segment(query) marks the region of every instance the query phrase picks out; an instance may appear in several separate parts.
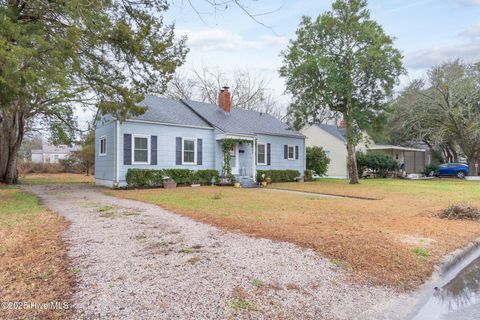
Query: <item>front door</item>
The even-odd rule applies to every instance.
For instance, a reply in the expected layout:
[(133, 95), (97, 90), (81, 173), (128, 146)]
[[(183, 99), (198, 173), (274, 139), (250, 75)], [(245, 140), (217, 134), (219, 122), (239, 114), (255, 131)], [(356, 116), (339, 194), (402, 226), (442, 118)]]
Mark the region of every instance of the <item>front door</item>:
[(230, 165), (232, 169), (232, 174), (237, 175), (239, 174), (239, 159), (238, 144), (234, 144), (232, 147), (232, 149), (230, 151), (231, 158), (230, 163)]

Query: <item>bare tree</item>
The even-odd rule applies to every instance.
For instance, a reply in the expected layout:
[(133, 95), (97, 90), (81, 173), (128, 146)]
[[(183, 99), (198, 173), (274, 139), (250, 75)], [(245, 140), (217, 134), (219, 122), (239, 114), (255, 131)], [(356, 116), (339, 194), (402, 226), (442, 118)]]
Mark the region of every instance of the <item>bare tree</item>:
[(254, 74), (247, 69), (236, 70), (230, 74), (228, 74), (217, 69), (212, 70), (204, 66), (199, 70), (193, 69), (191, 73), (181, 72), (177, 73), (169, 84), (165, 95), (170, 98), (177, 99), (196, 100), (216, 104), (218, 95), (219, 89), (226, 85), (230, 87), (231, 93), (232, 106), (243, 109), (267, 113), (281, 119), (285, 117), (286, 109), (278, 103), (273, 94), (272, 90), (268, 88), (269, 83), (263, 76)]

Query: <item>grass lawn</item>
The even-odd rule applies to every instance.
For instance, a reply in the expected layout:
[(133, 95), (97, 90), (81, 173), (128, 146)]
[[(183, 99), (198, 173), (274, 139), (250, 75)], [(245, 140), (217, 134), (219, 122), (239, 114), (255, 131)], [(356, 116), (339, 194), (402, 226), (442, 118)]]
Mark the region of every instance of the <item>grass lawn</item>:
[(44, 184), (48, 185), (55, 184), (95, 184), (95, 178), (93, 175), (87, 176), (85, 174), (63, 173), (42, 173), (40, 174), (30, 174), (20, 177), (20, 181), (22, 184), (35, 185), (39, 185)]
[(276, 184), (272, 187), (278, 188), (375, 198), (379, 200), (324, 198), (313, 195), (304, 195), (264, 190), (213, 187), (139, 190), (126, 190), (106, 191), (111, 195), (154, 203), (171, 210), (226, 229), (237, 230), (257, 236), (292, 242), (315, 250), (352, 273), (353, 279), (364, 283), (393, 286), (400, 289), (412, 289), (419, 285), (432, 273), (434, 265), (445, 255), (456, 248), (461, 247), (480, 236), (480, 222), (443, 220), (432, 216), (435, 212), (453, 203), (464, 202), (480, 207), (480, 183), (453, 180), (415, 181), (389, 180), (365, 180), (359, 185), (349, 185), (345, 180), (322, 180), (317, 182)]
[[(0, 299), (1, 303), (20, 301), (40, 303), (53, 302), (67, 302), (73, 285), (72, 273), (68, 271), (68, 262), (66, 254), (66, 245), (60, 238), (60, 233), (68, 226), (64, 219), (49, 211), (39, 204), (38, 198), (31, 194), (22, 191), (17, 187), (10, 187), (0, 186)], [(68, 318), (69, 311), (35, 310), (18, 310), (1, 308), (0, 313), (2, 319), (61, 319)]]

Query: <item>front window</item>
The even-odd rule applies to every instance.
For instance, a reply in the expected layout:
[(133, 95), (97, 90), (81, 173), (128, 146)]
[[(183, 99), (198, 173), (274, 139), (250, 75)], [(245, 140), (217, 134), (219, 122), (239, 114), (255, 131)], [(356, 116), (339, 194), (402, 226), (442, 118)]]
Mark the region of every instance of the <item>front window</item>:
[(288, 159), (291, 160), (295, 159), (295, 147), (293, 146), (288, 146)]
[(265, 165), (266, 163), (266, 148), (265, 144), (258, 144), (257, 147), (257, 163), (261, 165)]
[(183, 163), (186, 164), (195, 164), (195, 140), (191, 139), (184, 139), (183, 142)]
[(134, 153), (134, 163), (137, 163), (148, 164), (149, 154), (149, 137), (147, 136), (134, 136), (134, 145), (133, 149)]
[(101, 139), (100, 137), (100, 150), (99, 155), (103, 156), (106, 155), (107, 151), (106, 150), (106, 137), (102, 137)]

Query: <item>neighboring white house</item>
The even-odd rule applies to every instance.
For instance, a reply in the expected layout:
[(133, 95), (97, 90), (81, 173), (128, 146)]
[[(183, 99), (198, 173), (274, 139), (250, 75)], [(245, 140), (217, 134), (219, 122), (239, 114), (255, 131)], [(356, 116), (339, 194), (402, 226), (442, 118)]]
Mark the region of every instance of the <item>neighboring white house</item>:
[[(307, 137), (306, 142), (307, 147), (319, 146), (324, 149), (330, 161), (326, 175), (332, 178), (347, 178), (348, 175), (347, 170), (347, 164), (346, 133), (345, 128), (327, 124), (316, 124), (305, 127), (301, 132)], [(366, 151), (369, 138), (366, 134), (356, 148), (357, 151)]]
[(44, 144), (41, 149), (31, 149), (32, 158), (32, 162), (39, 163), (59, 163), (59, 160), (65, 159), (69, 157), (73, 152), (79, 150), (79, 146), (70, 147), (66, 145), (59, 145), (57, 146)]
[[(326, 176), (333, 178), (348, 178), (347, 161), (346, 136), (346, 132), (345, 128), (327, 124), (315, 124), (305, 127), (301, 132), (307, 137), (306, 142), (306, 147), (318, 146), (323, 148), (330, 160)], [(356, 151), (367, 152), (373, 151), (385, 153), (395, 158), (407, 173), (416, 173), (423, 172), (426, 164), (431, 163), (425, 154), (425, 150), (421, 149), (409, 148), (387, 145), (376, 145), (365, 132), (361, 140), (356, 147)]]

